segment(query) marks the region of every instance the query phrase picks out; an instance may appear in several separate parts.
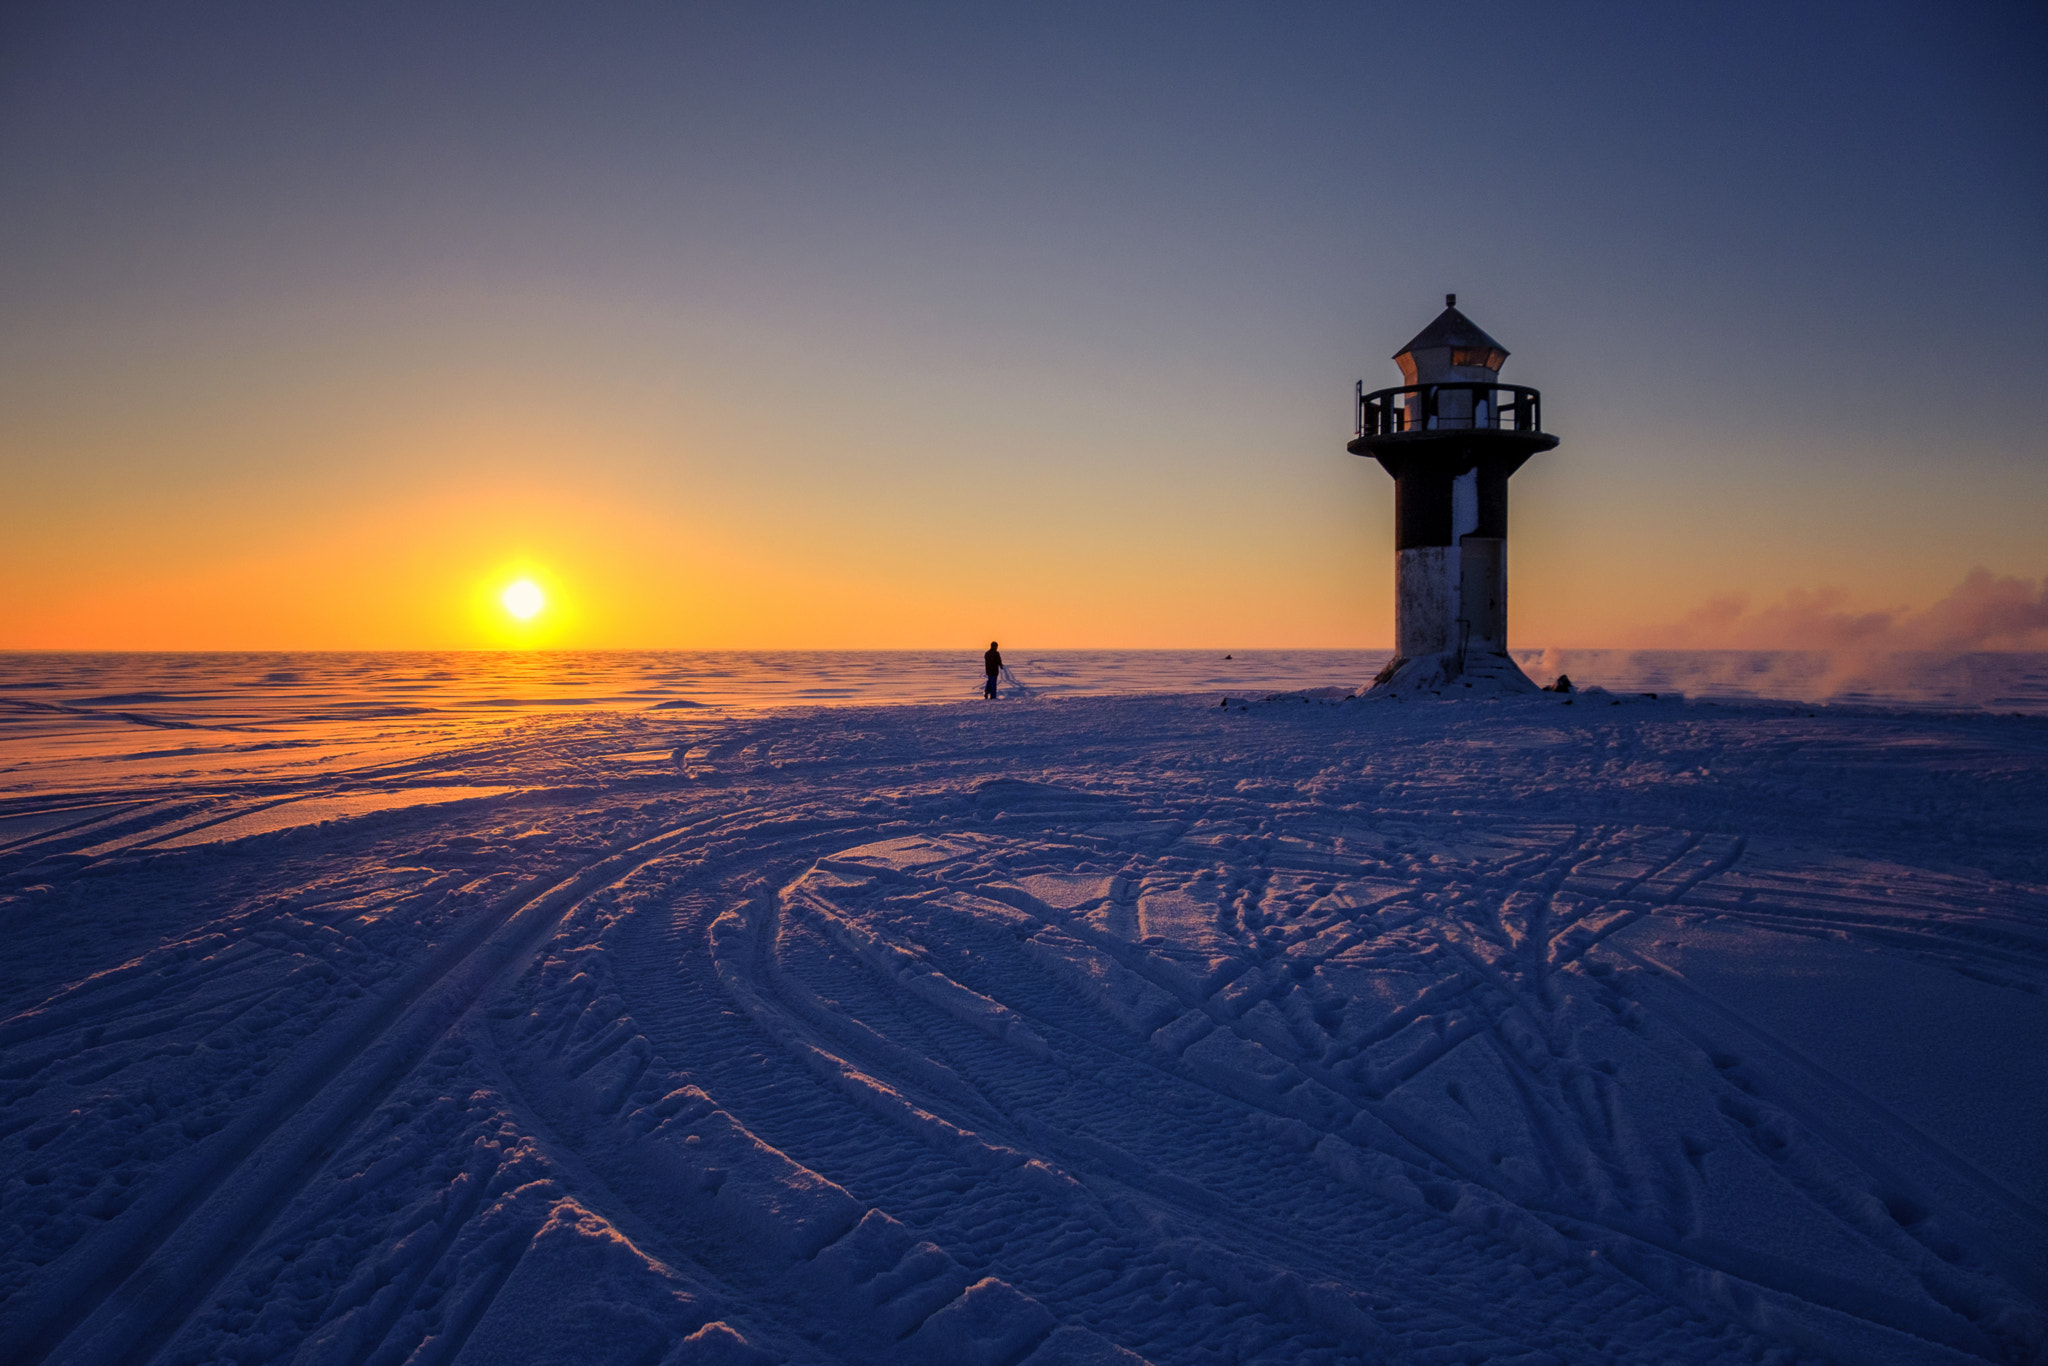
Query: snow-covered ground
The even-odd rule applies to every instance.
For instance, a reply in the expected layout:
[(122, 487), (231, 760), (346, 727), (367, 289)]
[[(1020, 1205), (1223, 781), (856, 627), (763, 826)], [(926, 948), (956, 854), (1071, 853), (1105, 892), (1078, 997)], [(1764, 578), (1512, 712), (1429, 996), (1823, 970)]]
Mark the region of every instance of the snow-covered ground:
[(182, 705), (171, 685), (81, 699), (23, 689), (0, 758), (0, 1359), (9, 1362), (1426, 1362), (2048, 1361), (2048, 719), (1590, 695), (1447, 703), (1277, 701), (1218, 707), (1219, 694), (766, 710), (555, 708), (231, 718)]

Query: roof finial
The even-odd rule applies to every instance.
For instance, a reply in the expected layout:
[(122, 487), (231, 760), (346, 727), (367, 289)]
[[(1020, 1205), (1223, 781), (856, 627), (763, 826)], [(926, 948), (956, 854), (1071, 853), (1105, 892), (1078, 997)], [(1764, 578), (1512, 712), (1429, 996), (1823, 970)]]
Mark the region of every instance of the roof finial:
[(1455, 307), (1457, 297), (1455, 293), (1447, 293), (1445, 297), (1446, 307)]

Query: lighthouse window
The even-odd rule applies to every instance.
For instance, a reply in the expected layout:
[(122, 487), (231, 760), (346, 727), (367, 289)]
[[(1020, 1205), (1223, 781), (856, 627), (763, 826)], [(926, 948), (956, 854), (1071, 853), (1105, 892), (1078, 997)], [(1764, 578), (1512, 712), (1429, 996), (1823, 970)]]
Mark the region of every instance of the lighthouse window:
[(1476, 348), (1454, 348), (1451, 353), (1450, 364), (1456, 367), (1480, 367), (1498, 370), (1506, 358), (1506, 353), (1500, 349)]

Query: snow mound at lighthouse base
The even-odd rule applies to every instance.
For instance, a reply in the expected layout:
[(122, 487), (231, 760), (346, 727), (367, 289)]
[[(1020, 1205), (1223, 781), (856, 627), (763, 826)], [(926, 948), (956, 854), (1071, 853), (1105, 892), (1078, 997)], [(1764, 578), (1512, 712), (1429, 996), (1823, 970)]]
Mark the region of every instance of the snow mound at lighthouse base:
[(1394, 658), (1377, 676), (1364, 694), (1369, 699), (1387, 698), (1401, 700), (1472, 698), (1531, 695), (1542, 691), (1507, 654), (1468, 652), (1463, 658), (1453, 653)]

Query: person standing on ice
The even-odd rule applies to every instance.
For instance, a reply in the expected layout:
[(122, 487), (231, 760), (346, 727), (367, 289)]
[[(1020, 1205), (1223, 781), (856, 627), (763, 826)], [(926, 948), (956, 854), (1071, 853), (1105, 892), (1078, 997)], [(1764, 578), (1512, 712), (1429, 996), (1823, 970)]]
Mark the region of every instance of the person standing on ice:
[(986, 680), (984, 695), (985, 699), (996, 699), (998, 678), (1003, 666), (997, 642), (992, 640), (989, 648), (984, 657)]

